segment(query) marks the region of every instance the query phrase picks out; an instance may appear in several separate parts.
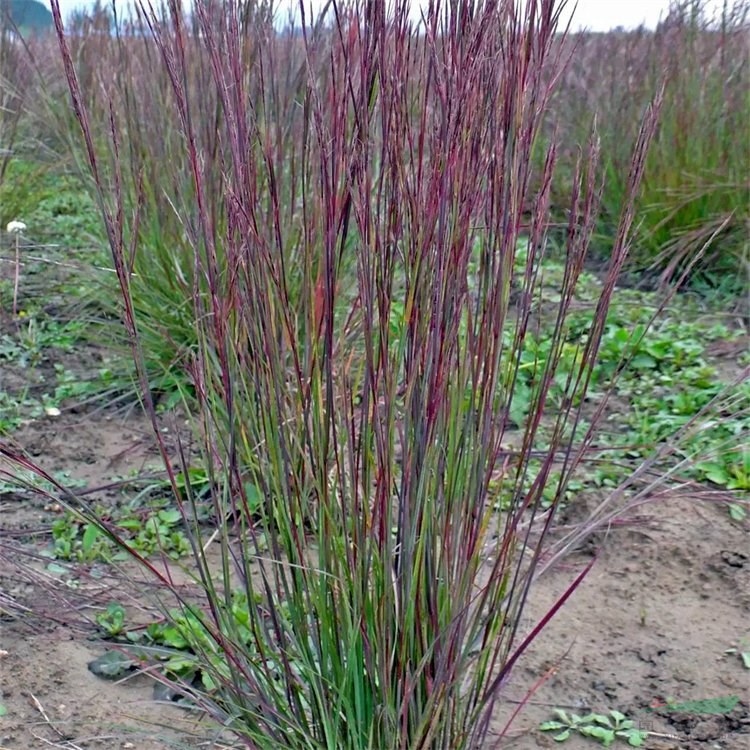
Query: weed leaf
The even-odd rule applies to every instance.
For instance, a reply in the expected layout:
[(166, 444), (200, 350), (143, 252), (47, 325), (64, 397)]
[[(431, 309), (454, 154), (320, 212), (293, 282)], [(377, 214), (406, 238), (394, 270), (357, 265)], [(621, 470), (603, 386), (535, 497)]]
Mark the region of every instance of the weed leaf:
[(134, 661), (121, 651), (115, 650), (109, 650), (89, 663), (88, 668), (92, 673), (105, 679), (114, 679), (126, 673), (135, 666)]

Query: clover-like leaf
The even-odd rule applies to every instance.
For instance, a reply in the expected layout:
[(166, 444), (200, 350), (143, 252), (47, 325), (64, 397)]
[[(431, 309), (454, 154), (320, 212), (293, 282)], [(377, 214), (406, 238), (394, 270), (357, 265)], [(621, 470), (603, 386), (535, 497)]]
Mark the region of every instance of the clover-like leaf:
[(98, 676), (107, 679), (113, 679), (118, 677), (130, 670), (136, 663), (126, 654), (121, 651), (115, 650), (109, 650), (88, 664), (89, 671)]
[(627, 740), (627, 743), (632, 747), (642, 747), (645, 740), (648, 736), (648, 732), (633, 728), (623, 732), (617, 732), (617, 736)]
[(590, 717), (586, 717), (586, 723), (594, 722), (609, 728), (612, 728), (612, 723), (609, 717), (605, 715), (595, 714), (591, 714)]
[(556, 721), (548, 721), (540, 724), (540, 731), (551, 731), (555, 730), (562, 729), (568, 726), (568, 725), (562, 722)]
[(615, 732), (611, 729), (602, 726), (588, 725), (579, 728), (580, 733), (585, 736), (589, 736), (600, 740), (605, 747), (609, 747), (614, 742), (616, 738)]

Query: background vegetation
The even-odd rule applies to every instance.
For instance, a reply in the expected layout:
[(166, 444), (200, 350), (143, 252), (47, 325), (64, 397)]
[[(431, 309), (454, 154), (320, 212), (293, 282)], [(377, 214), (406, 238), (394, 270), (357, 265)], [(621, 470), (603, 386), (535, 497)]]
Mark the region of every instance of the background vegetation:
[(723, 285), (737, 292), (746, 288), (748, 277), (747, 229), (750, 188), (746, 167), (750, 162), (750, 145), (744, 124), (750, 112), (750, 60), (747, 54), (749, 11), (748, 2), (729, 2), (714, 16), (700, 0), (686, 0), (675, 4), (655, 32), (643, 30), (576, 35), (567, 40), (573, 57), (552, 105), (557, 121), (574, 143), (589, 129), (591, 113), (595, 110), (602, 139), (606, 179), (603, 196), (602, 251), (608, 249), (606, 238), (612, 234), (611, 217), (616, 217), (623, 198), (630, 148), (636, 133), (637, 117), (661, 81), (666, 81), (665, 98), (658, 132), (646, 165), (637, 239), (630, 259), (634, 267), (663, 283), (673, 280), (716, 233), (689, 282), (715, 288)]

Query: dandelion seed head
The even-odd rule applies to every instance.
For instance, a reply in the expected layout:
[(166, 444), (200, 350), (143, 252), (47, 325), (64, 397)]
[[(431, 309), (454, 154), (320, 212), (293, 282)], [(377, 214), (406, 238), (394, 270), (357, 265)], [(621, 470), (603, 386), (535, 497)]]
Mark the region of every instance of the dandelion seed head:
[(27, 225), (23, 222), (15, 220), (8, 222), (6, 229), (8, 233), (19, 233), (24, 231), (27, 229)]

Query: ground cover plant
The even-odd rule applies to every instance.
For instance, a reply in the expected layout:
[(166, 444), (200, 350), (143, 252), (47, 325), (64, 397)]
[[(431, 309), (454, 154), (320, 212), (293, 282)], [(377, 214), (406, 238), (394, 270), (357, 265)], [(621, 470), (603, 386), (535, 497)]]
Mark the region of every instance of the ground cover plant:
[[(69, 507), (52, 529), (53, 565), (134, 557), (172, 593), (158, 623), (133, 628), (121, 603), (113, 601), (95, 620), (102, 633), (131, 649), (108, 654), (97, 667), (111, 676), (156, 658), (172, 691), (206, 710), (249, 748), (482, 747), (502, 742), (488, 733), (499, 689), (523, 652), (584, 576), (574, 574), (527, 636), (520, 624), (533, 577), (576, 539), (546, 546), (559, 509), (595, 486), (615, 495), (635, 465), (668, 477), (676, 460), (687, 477), (728, 487), (737, 497), (733, 512), (741, 516), (748, 404), (738, 373), (719, 373), (708, 354), (711, 340), (732, 344), (734, 330), (711, 321), (683, 331), (679, 305), (642, 338), (665, 299), (615, 289), (629, 250), (637, 190), (661, 98), (643, 116), (608, 267), (584, 272), (602, 195), (598, 133), (588, 132), (572, 177), (564, 232), (550, 236), (557, 143), (549, 143), (539, 166), (535, 158), (565, 49), (554, 35), (560, 3), (539, 2), (464, 4), (429, 9), (421, 30), (410, 26), (405, 6), (387, 17), (384, 3), (329, 7), (328, 20), (282, 33), (264, 6), (199, 2), (191, 20), (172, 2), (161, 15), (149, 7), (116, 22), (101, 13), (58, 32), (74, 108), (57, 101), (58, 124), (80, 165), (88, 162), (94, 196), (104, 218), (116, 283), (103, 285), (105, 331), (121, 315), (138, 373), (138, 388), (162, 452), (167, 477), (147, 486), (162, 502), (116, 510), (92, 504), (58, 478), (48, 477), (50, 499)], [(172, 450), (161, 432), (178, 404), (202, 456), (188, 457), (187, 436)], [(176, 587), (169, 571), (183, 568), (204, 593), (197, 601)], [(610, 435), (604, 419), (611, 398), (633, 404)], [(60, 398), (81, 396), (64, 367), (58, 374)], [(45, 476), (24, 458), (15, 463)], [(153, 558), (169, 560), (166, 574)]]
[(569, 714), (561, 709), (555, 709), (557, 719), (542, 723), (541, 731), (557, 732), (552, 738), (557, 742), (565, 742), (575, 733), (598, 740), (604, 747), (608, 747), (619, 740), (631, 747), (642, 747), (649, 733), (637, 728), (634, 722), (618, 711), (613, 710), (606, 714), (589, 714), (582, 716), (573, 713)]

